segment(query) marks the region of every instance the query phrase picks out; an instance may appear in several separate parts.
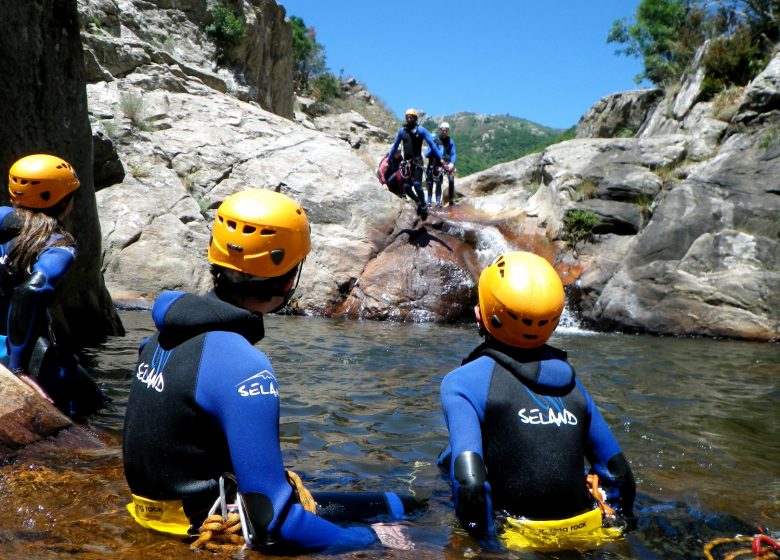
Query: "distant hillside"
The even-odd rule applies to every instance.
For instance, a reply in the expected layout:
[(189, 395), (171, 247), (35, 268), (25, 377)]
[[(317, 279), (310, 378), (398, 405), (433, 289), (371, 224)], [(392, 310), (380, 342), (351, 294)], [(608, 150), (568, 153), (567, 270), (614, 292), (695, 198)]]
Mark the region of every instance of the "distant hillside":
[[(446, 121), (451, 125), (451, 136), (456, 140), (458, 176), (462, 177), (542, 150), (548, 146), (574, 137), (575, 126), (566, 130), (546, 127), (527, 120), (507, 115), (486, 115), (464, 112), (439, 117), (421, 114), (421, 124), (435, 135), (441, 122)], [(334, 97), (315, 105), (319, 113), (355, 111), (361, 114), (371, 123), (385, 130), (394, 138), (399, 127), (403, 125), (382, 100), (366, 90), (364, 85), (352, 79), (342, 81)]]
[(500, 163), (514, 160), (530, 153), (537, 152), (550, 145), (573, 137), (574, 129), (565, 130), (546, 127), (523, 119), (506, 115), (484, 115), (464, 112), (452, 115), (437, 117), (425, 117), (421, 123), (433, 134), (438, 133), (438, 126), (443, 121), (449, 122), (451, 128), (450, 134), (456, 142), (458, 175), (463, 176), (483, 170)]

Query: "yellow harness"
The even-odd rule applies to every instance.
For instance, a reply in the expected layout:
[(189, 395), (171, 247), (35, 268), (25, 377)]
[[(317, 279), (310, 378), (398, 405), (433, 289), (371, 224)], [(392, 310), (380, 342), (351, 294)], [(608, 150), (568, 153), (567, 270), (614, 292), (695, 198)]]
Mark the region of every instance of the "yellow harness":
[(602, 527), (602, 511), (599, 507), (585, 513), (566, 519), (541, 521), (509, 517), (504, 520), (504, 524), (499, 536), (507, 548), (512, 549), (560, 550), (565, 549), (589, 549), (622, 539), (622, 528)]

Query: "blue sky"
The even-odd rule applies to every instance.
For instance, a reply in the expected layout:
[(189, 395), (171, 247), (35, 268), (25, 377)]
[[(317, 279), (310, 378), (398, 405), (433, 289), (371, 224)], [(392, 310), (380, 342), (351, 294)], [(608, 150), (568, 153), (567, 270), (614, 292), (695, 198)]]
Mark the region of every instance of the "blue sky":
[(586, 111), (604, 95), (648, 86), (635, 84), (634, 77), (642, 71), (641, 60), (614, 54), (617, 46), (605, 41), (614, 20), (634, 16), (639, 0), (452, 0), (434, 3), (411, 0), (277, 0), (290, 15), (297, 15), (317, 31), (317, 41), (324, 46), (328, 66), (332, 73), (355, 77), (400, 117), (408, 106), (418, 108), (435, 117), (464, 111), (487, 114), (507, 114), (559, 129), (575, 125)]

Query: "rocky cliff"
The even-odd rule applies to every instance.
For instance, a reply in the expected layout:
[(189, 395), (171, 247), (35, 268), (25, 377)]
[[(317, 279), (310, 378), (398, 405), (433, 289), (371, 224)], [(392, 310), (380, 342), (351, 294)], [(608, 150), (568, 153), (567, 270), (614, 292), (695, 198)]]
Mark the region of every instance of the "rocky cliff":
[[(713, 100), (703, 100), (695, 67), (676, 93), (646, 90), (617, 94), (599, 101), (581, 120), (576, 139), (457, 181), (463, 204), (436, 212), (423, 223), (405, 202), (387, 193), (373, 177), (373, 167), (392, 139), (357, 113), (308, 116), (296, 109), (293, 121), (248, 95), (241, 69), (219, 66), (200, 25), (206, 2), (89, 1), (84, 4), (98, 22), (83, 17), (85, 43), (96, 66), (87, 90), (94, 129), (111, 141), (124, 171), (97, 193), (104, 244), (103, 265), (108, 286), (116, 297), (151, 299), (164, 288), (207, 290), (209, 281), (204, 258), (213, 210), (226, 195), (245, 187), (277, 188), (302, 202), (311, 218), (314, 250), (305, 267), (294, 308), (297, 312), (412, 321), (454, 321), (470, 317), (476, 274), (497, 252), (512, 248), (532, 249), (554, 261), (567, 284), (575, 313), (596, 328), (771, 340), (778, 339), (780, 283), (778, 244), (780, 199), (776, 185), (778, 130), (776, 111), (778, 58), (749, 86)], [(574, 216), (595, 218), (597, 226), (579, 231)], [(245, 10), (257, 10), (261, 3), (243, 3)], [(169, 30), (165, 37), (149, 29)]]

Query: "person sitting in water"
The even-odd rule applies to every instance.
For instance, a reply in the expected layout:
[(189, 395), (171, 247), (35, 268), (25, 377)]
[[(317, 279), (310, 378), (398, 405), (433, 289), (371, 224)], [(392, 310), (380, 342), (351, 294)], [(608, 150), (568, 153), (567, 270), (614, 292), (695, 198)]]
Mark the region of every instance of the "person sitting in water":
[[(476, 536), (489, 536), (495, 531), (493, 511), (507, 512), (509, 524), (555, 531), (556, 527), (596, 530), (614, 513), (631, 518), (635, 493), (635, 480), (619, 445), (590, 395), (577, 377), (564, 351), (545, 344), (558, 324), (564, 305), (564, 291), (558, 274), (545, 259), (529, 252), (510, 252), (497, 257), (481, 274), (478, 284), (478, 304), (474, 310), (484, 341), (463, 361), (463, 365), (444, 376), (440, 391), (450, 442), (437, 461), (449, 476), (457, 517), (464, 528)], [(598, 476), (601, 488), (595, 495), (586, 488), (585, 459), (591, 464), (590, 473)], [(599, 487), (591, 475), (591, 487)]]
[[(310, 250), (310, 226), (302, 207), (286, 195), (268, 190), (251, 189), (228, 196), (217, 209), (208, 254), (214, 286), (205, 296), (176, 291), (163, 292), (153, 304), (152, 317), (158, 332), (142, 342), (126, 408), (123, 439), (124, 473), (133, 497), (127, 509), (141, 526), (173, 535), (196, 535), (211, 507), (220, 497), (220, 481), (226, 472), (235, 477), (244, 515), (242, 524), (247, 544), (272, 553), (363, 548), (385, 537), (386, 525), (341, 527), (316, 514), (284, 467), (279, 439), (280, 392), (277, 375), (267, 356), (253, 346), (264, 337), (263, 314), (278, 311), (288, 303), (296, 288), (303, 263)], [(404, 515), (403, 500), (390, 494), (385, 501), (395, 518)]]
[(409, 173), (403, 177), (403, 186), (405, 194), (417, 204), (417, 211), (423, 218), (427, 216), (427, 208), (425, 196), (422, 186), (423, 168), (422, 146), (424, 140), (436, 156), (440, 158), (445, 156), (430, 134), (425, 128), (418, 124), (418, 113), (417, 109), (409, 108), (405, 113), (406, 124), (399, 129), (393, 144), (389, 150), (388, 157), (391, 161), (400, 145), (403, 152), (403, 159), (409, 167)]
[(17, 160), (9, 170), (9, 193), (12, 206), (0, 206), (0, 318), (0, 362), (43, 397), (71, 416), (78, 418), (92, 413), (104, 404), (105, 397), (73, 353), (56, 344), (47, 309), (55, 300), (59, 286), (75, 261), (77, 253), (75, 238), (63, 227), (62, 222), (72, 210), (76, 192), (80, 185), (76, 172), (68, 162), (56, 156), (47, 154), (32, 154)]

